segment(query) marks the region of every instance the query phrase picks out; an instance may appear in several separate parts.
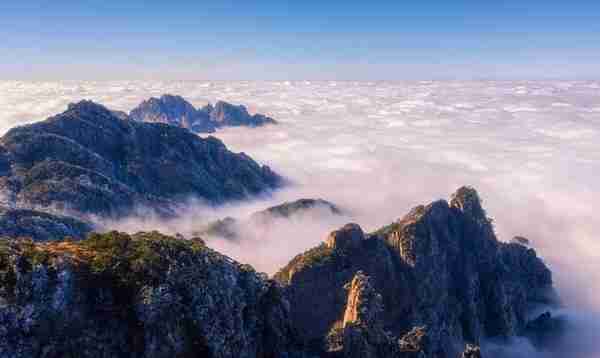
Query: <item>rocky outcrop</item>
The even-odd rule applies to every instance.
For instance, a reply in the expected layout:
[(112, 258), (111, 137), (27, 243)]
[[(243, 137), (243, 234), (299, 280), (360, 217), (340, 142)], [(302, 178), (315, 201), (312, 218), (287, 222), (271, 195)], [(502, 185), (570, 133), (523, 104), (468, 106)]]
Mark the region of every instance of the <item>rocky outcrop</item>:
[(347, 302), (342, 323), (343, 335), (343, 351), (344, 357), (351, 358), (364, 358), (395, 357), (399, 355), (400, 351), (399, 346), (389, 334), (384, 330), (382, 314), (385, 314), (381, 295), (376, 292), (368, 277), (362, 271), (358, 271), (352, 280), (349, 284)]
[(199, 111), (190, 103), (180, 96), (175, 96), (166, 94), (158, 98), (153, 97), (142, 102), (130, 112), (129, 117), (134, 120), (143, 122), (162, 123), (173, 125), (185, 128), (197, 133), (210, 133), (215, 131), (215, 125), (210, 119), (209, 113), (203, 111)]
[(289, 317), (289, 305), (277, 284), (264, 278), (251, 269), (209, 249), (199, 240), (183, 240), (164, 236), (157, 233), (140, 233), (132, 236), (113, 232), (104, 235), (95, 234), (86, 240), (77, 242), (34, 243), (23, 241), (0, 241), (0, 356), (6, 358), (65, 357), (97, 358), (102, 357), (127, 357), (152, 358), (165, 357), (250, 358), (303, 357), (300, 347), (296, 345)]
[(233, 105), (223, 101), (219, 101), (213, 106), (209, 105), (203, 108), (203, 111), (209, 113), (210, 118), (217, 127), (232, 126), (248, 126), (252, 127), (261, 126), (267, 124), (276, 124), (276, 121), (271, 118), (261, 114), (250, 115), (244, 105)]
[(364, 234), (361, 227), (359, 225), (351, 223), (346, 225), (342, 228), (331, 233), (325, 242), (327, 247), (333, 250), (348, 250), (358, 248), (360, 247), (364, 238)]
[(4, 208), (0, 207), (0, 236), (14, 238), (29, 238), (35, 241), (52, 240), (60, 240), (66, 237), (77, 239), (82, 239), (94, 229), (92, 224), (72, 218), (33, 210), (16, 209)]
[(276, 188), (282, 179), (265, 166), (260, 166), (244, 153), (236, 154), (229, 151), (221, 141), (213, 137), (203, 139), (184, 129), (168, 125), (144, 123), (120, 119), (105, 107), (88, 101), (70, 105), (66, 112), (37, 123), (12, 129), (0, 139), (0, 191), (10, 204), (20, 207), (44, 209), (51, 208), (69, 212), (107, 216), (126, 215), (139, 206), (166, 214), (173, 203), (192, 197), (216, 204), (229, 200), (243, 199)]
[(195, 232), (196, 235), (201, 236), (219, 237), (234, 240), (242, 239), (243, 233), (249, 231), (258, 226), (264, 229), (268, 229), (272, 225), (275, 220), (290, 219), (294, 217), (313, 213), (318, 216), (329, 215), (343, 215), (343, 211), (333, 204), (323, 199), (300, 199), (270, 207), (252, 214), (246, 218), (239, 218), (227, 217), (210, 222), (200, 229)]
[(291, 316), (303, 340), (314, 349), (326, 349), (324, 342), (332, 330), (340, 326), (346, 310), (348, 297), (345, 286), (352, 281), (357, 272), (361, 271), (368, 276), (375, 291), (381, 295), (385, 312), (383, 325), (388, 330), (396, 332), (407, 331), (414, 326), (406, 317), (414, 297), (411, 292), (411, 287), (407, 268), (384, 240), (365, 236), (362, 230), (356, 224), (351, 224), (331, 234), (326, 242), (294, 258), (275, 275), (276, 279), (287, 286), (286, 290), (292, 305)]
[(289, 202), (285, 202), (254, 213), (250, 217), (250, 221), (257, 223), (267, 224), (276, 219), (287, 219), (297, 215), (302, 215), (313, 210), (320, 210), (319, 215), (342, 215), (343, 211), (334, 204), (328, 201), (321, 199), (308, 199), (304, 198)]
[(158, 98), (153, 97), (144, 101), (130, 112), (129, 117), (136, 121), (149, 122), (159, 122), (186, 128), (196, 133), (209, 133), (214, 132), (216, 128), (230, 126), (246, 126), (255, 127), (267, 124), (274, 124), (277, 122), (271, 118), (261, 114), (250, 115), (245, 107), (242, 104), (237, 106), (223, 101), (218, 101), (214, 106), (209, 104), (200, 109), (196, 109), (193, 105), (180, 96), (175, 96), (166, 94)]
[(523, 335), (528, 323), (528, 311), (533, 307), (552, 303), (555, 298), (553, 294), (551, 273), (532, 249), (518, 243), (502, 243), (496, 239), (492, 225), (481, 205), (477, 191), (464, 186), (454, 194), (450, 202), (440, 201), (416, 208), (399, 221), (372, 234), (365, 235), (354, 224), (331, 234), (325, 243), (295, 258), (274, 277), (286, 285), (292, 308), (291, 316), (305, 342), (326, 350), (330, 331), (339, 325), (345, 315), (348, 298), (342, 289), (360, 270), (369, 277), (375, 292), (380, 293), (385, 313), (381, 315), (383, 328), (395, 337), (399, 337), (405, 350), (414, 337), (426, 337), (422, 350), (412, 353), (425, 357), (456, 357), (463, 353), (473, 357), (476, 353), (465, 345), (478, 346), (482, 338)]
[(546, 347), (565, 326), (548, 312), (538, 315), (541, 307), (556, 303), (551, 273), (533, 249), (517, 242), (505, 243), (498, 241), (476, 191), (466, 187), (458, 190), (449, 203), (442, 200), (415, 208), (400, 220), (371, 234), (365, 234), (358, 224), (349, 224), (331, 233), (324, 243), (297, 256), (276, 274), (273, 280), (206, 247), (204, 240), (167, 237), (155, 232), (129, 235), (116, 232), (89, 235), (87, 239), (37, 243), (30, 240), (0, 240), (0, 356), (9, 358), (74, 356), (88, 358), (113, 357), (245, 357), (268, 358), (282, 357), (373, 358), (481, 358), (480, 343), (488, 338), (499, 341), (517, 336), (528, 338), (536, 345)]

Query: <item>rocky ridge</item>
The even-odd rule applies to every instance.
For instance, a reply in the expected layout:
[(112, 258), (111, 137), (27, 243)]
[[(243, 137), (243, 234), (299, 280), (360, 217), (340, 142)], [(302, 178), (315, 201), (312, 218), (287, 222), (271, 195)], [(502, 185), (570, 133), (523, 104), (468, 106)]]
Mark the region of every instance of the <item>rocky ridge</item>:
[[(292, 307), (291, 316), (304, 342), (315, 350), (325, 352), (347, 351), (349, 348), (338, 346), (340, 341), (362, 351), (361, 356), (382, 356), (378, 349), (398, 351), (398, 357), (408, 356), (407, 347), (413, 347), (413, 353), (420, 357), (438, 357), (477, 356), (477, 347), (485, 337), (504, 338), (526, 334), (527, 327), (531, 327), (529, 316), (531, 308), (557, 303), (553, 292), (551, 272), (537, 256), (534, 250), (518, 243), (503, 243), (496, 239), (490, 219), (486, 216), (476, 191), (464, 186), (454, 194), (450, 202), (440, 201), (416, 208), (399, 221), (372, 234), (365, 234), (357, 224), (350, 224), (332, 233), (323, 244), (296, 257), (274, 277), (284, 284)], [(344, 290), (345, 285), (355, 286), (369, 276), (365, 290), (369, 292), (366, 307), (379, 307), (368, 302), (381, 302), (385, 315), (377, 314), (379, 308), (365, 309), (373, 312), (373, 320), (363, 322), (378, 322), (370, 329), (361, 328), (348, 336), (354, 339), (330, 339), (346, 327), (349, 306), (356, 306), (362, 290)], [(388, 333), (398, 342), (390, 349)], [(368, 343), (378, 340), (385, 343), (381, 347)]]
[(244, 126), (255, 127), (264, 125), (278, 123), (273, 119), (261, 114), (250, 115), (244, 105), (235, 105), (222, 101), (218, 101), (215, 105), (209, 104), (199, 109), (197, 109), (190, 103), (180, 96), (165, 94), (158, 98), (153, 97), (141, 103), (129, 113), (129, 118), (138, 121), (164, 123), (181, 127), (186, 128), (195, 133), (209, 133), (214, 132), (217, 128), (231, 126)]
[(529, 337), (534, 344), (541, 345), (555, 337), (562, 324), (549, 313), (531, 314), (558, 302), (552, 286), (552, 274), (533, 249), (516, 241), (508, 243), (498, 241), (476, 191), (464, 186), (454, 194), (449, 202), (442, 200), (416, 207), (400, 220), (369, 235), (356, 224), (349, 224), (331, 233), (321, 245), (295, 257), (275, 275), (273, 280), (210, 249), (198, 238), (168, 237), (155, 232), (130, 235), (115, 232), (91, 235), (86, 240), (39, 243), (26, 240), (0, 240), (0, 356), (9, 358), (74, 356), (91, 358), (112, 356), (131, 357), (311, 357), (482, 358), (480, 344), (486, 339), (502, 340), (517, 336)]
[(239, 218), (227, 217), (210, 222), (193, 234), (201, 236), (218, 237), (234, 240), (240, 239), (240, 232), (244, 232), (246, 227), (256, 227), (257, 224), (263, 227), (267, 227), (272, 224), (274, 220), (283, 219), (290, 219), (296, 216), (308, 214), (313, 210), (321, 210), (317, 214), (330, 215), (344, 215), (343, 211), (332, 203), (322, 199), (298, 199), (298, 200), (287, 202), (252, 213), (248, 218)]
[(279, 186), (283, 180), (267, 167), (259, 165), (244, 153), (235, 154), (229, 151), (221, 141), (213, 137), (201, 138), (185, 129), (168, 125), (144, 123), (121, 119), (104, 107), (88, 100), (71, 105), (65, 112), (41, 122), (12, 129), (0, 139), (0, 189), (5, 199), (12, 207), (47, 210), (52, 209), (76, 215), (122, 216), (130, 214), (138, 207), (149, 208), (161, 214), (168, 214), (172, 205), (192, 197), (213, 204), (242, 199), (267, 192)]

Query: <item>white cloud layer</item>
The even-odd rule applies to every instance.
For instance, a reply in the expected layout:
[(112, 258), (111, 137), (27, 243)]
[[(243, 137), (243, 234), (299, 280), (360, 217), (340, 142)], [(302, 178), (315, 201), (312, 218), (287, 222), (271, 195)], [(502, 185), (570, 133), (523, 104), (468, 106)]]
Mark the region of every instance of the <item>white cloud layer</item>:
[[(489, 215), (494, 217), (500, 239), (507, 240), (516, 234), (528, 237), (553, 270), (560, 292), (568, 305), (579, 310), (600, 311), (600, 300), (597, 295), (600, 284), (600, 186), (600, 82), (474, 81), (470, 82), (154, 82), (0, 82), (0, 131), (5, 132), (10, 126), (39, 120), (63, 110), (69, 102), (87, 98), (127, 112), (145, 98), (165, 93), (180, 94), (197, 106), (220, 99), (247, 105), (252, 112), (267, 113), (282, 124), (257, 129), (231, 128), (216, 133), (232, 151), (243, 151), (294, 181), (296, 185), (279, 192), (272, 198), (224, 208), (216, 212), (205, 209), (184, 210), (183, 218), (168, 224), (156, 221), (119, 223), (124, 228), (151, 228), (185, 232), (193, 231), (199, 219), (224, 215), (242, 216), (270, 205), (303, 197), (321, 197), (350, 210), (350, 218), (370, 231), (404, 215), (414, 205), (446, 197), (461, 185), (472, 185), (479, 190)], [(300, 219), (285, 223), (240, 244), (214, 240), (213, 245), (240, 260), (271, 273), (284, 264), (294, 255), (320, 242), (328, 232), (341, 224), (341, 220), (328, 217), (321, 220)]]

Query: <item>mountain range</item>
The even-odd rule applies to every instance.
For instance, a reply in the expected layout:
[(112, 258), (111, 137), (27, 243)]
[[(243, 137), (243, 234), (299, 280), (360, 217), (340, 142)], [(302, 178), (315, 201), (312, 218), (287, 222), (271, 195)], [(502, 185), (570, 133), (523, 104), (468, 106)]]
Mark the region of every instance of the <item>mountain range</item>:
[[(561, 303), (553, 286), (552, 274), (527, 239), (519, 236), (507, 244), (498, 240), (476, 189), (462, 186), (448, 199), (414, 207), (405, 217), (369, 234), (352, 222), (330, 233), (321, 244), (295, 256), (271, 278), (210, 248), (201, 237), (166, 236), (158, 232), (123, 233), (114, 231), (97, 234), (87, 219), (99, 217), (116, 219), (135, 214), (138, 207), (166, 216), (176, 215), (172, 208), (191, 197), (213, 205), (267, 194), (283, 185), (285, 179), (241, 153), (233, 153), (216, 137), (202, 138), (180, 125), (142, 122), (87, 100), (70, 105), (65, 112), (33, 124), (12, 129), (0, 139), (0, 317), (0, 358), (118, 357), (299, 358), (319, 357), (332, 358), (479, 358), (486, 353), (485, 341), (506, 342), (517, 337), (526, 339), (539, 348), (550, 349), (566, 326), (563, 318), (550, 312)], [(319, 208), (333, 216), (345, 211), (322, 199), (303, 199), (275, 206), (244, 219), (225, 219), (225, 229), (240, 222), (263, 223)], [(186, 106), (167, 106), (177, 113), (196, 113)]]
[(92, 234), (85, 240), (41, 242), (0, 239), (0, 356), (9, 358), (50, 357), (258, 357), (263, 358), (286, 357), (396, 357), (400, 358), (481, 357), (480, 343), (488, 339), (502, 340), (522, 336), (543, 347), (550, 347), (564, 325), (560, 317), (554, 317), (546, 308), (559, 303), (552, 285), (552, 274), (533, 249), (518, 243), (499, 242), (474, 190), (466, 187), (458, 190), (448, 202), (442, 200), (417, 207), (399, 221), (367, 235), (357, 224), (349, 224), (331, 233), (321, 245), (295, 257), (271, 279), (210, 249), (200, 238), (169, 237), (153, 231), (131, 235), (115, 232)]
[(69, 213), (117, 217), (128, 214), (140, 207), (168, 215), (172, 205), (191, 197), (214, 205), (233, 200), (239, 200), (273, 190), (283, 183), (282, 178), (265, 166), (260, 165), (243, 153), (232, 153), (219, 139), (212, 137), (202, 138), (185, 129), (170, 125), (144, 123), (128, 119), (123, 120), (105, 107), (90, 101), (83, 101), (72, 105), (64, 112), (40, 122), (11, 129), (0, 140), (0, 189), (8, 205), (33, 209), (54, 209)]
[(128, 117), (136, 121), (156, 123), (164, 123), (186, 128), (195, 133), (209, 133), (213, 132), (218, 128), (230, 126), (244, 126), (255, 127), (278, 123), (273, 119), (261, 114), (250, 115), (244, 105), (235, 105), (222, 101), (216, 102), (214, 106), (210, 103), (201, 108), (197, 109), (190, 103), (180, 96), (165, 94), (158, 98), (153, 97), (141, 103), (129, 113)]

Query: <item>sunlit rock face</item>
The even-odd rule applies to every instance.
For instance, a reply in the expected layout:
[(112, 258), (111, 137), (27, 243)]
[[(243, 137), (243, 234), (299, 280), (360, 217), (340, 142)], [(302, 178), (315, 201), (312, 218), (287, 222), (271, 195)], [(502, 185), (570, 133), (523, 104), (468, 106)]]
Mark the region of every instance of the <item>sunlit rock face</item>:
[(385, 331), (383, 324), (383, 319), (382, 315), (385, 314), (382, 299), (380, 294), (376, 292), (368, 277), (363, 272), (358, 271), (352, 280), (347, 286), (348, 292), (347, 302), (342, 323), (343, 347), (343, 355), (348, 358), (357, 357), (377, 358), (380, 357), (397, 357), (400, 353), (400, 347), (391, 335)]
[(65, 112), (38, 123), (12, 129), (0, 139), (0, 186), (5, 197), (13, 206), (50, 209), (58, 209), (63, 211), (114, 217), (126, 214), (137, 207), (149, 208), (161, 214), (168, 214), (170, 204), (192, 197), (216, 204), (260, 194), (275, 188), (281, 184), (281, 178), (265, 166), (261, 166), (243, 153), (237, 154), (230, 152), (221, 141), (213, 137), (201, 138), (185, 129), (163, 124), (152, 124), (120, 119), (104, 107), (88, 100), (71, 105)]
[[(537, 256), (534, 250), (520, 244), (498, 242), (475, 189), (463, 187), (454, 194), (449, 204), (443, 200), (415, 208), (401, 220), (372, 234), (366, 235), (355, 225), (349, 225), (331, 234), (326, 243), (295, 258), (275, 276), (287, 286), (292, 308), (292, 318), (307, 343), (330, 351), (330, 336), (357, 317), (358, 287), (371, 287), (377, 302), (381, 302), (383, 313), (378, 315), (380, 324), (395, 337), (409, 339), (409, 333), (419, 327), (428, 344), (416, 349), (426, 357), (457, 356), (462, 353), (469, 357), (478, 355), (476, 347), (486, 337), (510, 337), (524, 334), (532, 307), (554, 303), (551, 272)], [(351, 342), (367, 348), (368, 334), (357, 335)], [(369, 277), (369, 284), (360, 284), (363, 274)], [(349, 285), (352, 289), (348, 292), (343, 288)], [(469, 349), (466, 344), (476, 345)]]
[(199, 109), (196, 108), (182, 97), (166, 94), (159, 98), (153, 97), (142, 102), (130, 112), (129, 117), (137, 121), (150, 122), (156, 122), (168, 124), (186, 128), (196, 133), (213, 133), (217, 128), (224, 127), (232, 127), (241, 126), (256, 127), (268, 124), (276, 124), (276, 120), (261, 114), (250, 115), (244, 105), (235, 105), (222, 101), (218, 101), (215, 105), (209, 104)]

